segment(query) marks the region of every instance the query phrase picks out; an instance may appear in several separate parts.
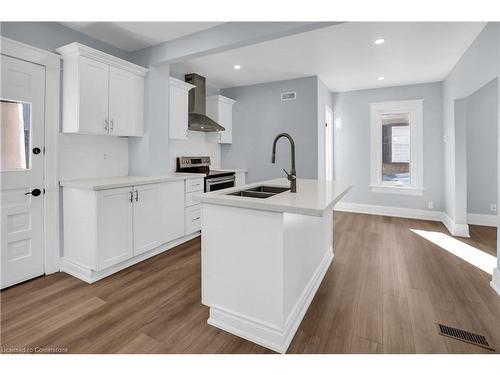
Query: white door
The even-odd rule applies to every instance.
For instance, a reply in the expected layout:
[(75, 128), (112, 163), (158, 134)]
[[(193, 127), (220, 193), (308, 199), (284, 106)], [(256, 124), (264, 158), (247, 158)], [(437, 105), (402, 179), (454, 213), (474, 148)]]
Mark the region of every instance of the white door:
[(184, 220), (185, 208), (184, 199), (185, 195), (184, 190), (184, 181), (176, 181), (159, 185), (159, 200), (158, 209), (162, 217), (160, 221), (161, 225), (160, 231), (162, 236), (162, 243), (165, 243), (181, 237), (184, 235)]
[(134, 205), (133, 209), (134, 237), (134, 255), (138, 255), (155, 248), (161, 244), (160, 208), (158, 204), (159, 200), (159, 184), (148, 184), (134, 187)]
[(142, 135), (142, 129), (139, 129), (139, 124), (142, 124), (143, 108), (143, 94), (144, 90), (143, 83), (143, 78), (125, 70), (113, 67), (110, 67), (109, 90), (109, 119), (110, 123), (109, 133), (113, 135), (127, 136), (128, 135)]
[(330, 107), (325, 106), (325, 180), (333, 180), (333, 113)]
[(44, 105), (45, 67), (2, 55), (0, 56), (1, 74), (0, 87), (1, 139), (0, 152), (1, 168), (1, 289), (44, 274), (43, 199), (44, 159), (43, 153), (44, 141)]
[(108, 99), (109, 77), (109, 65), (84, 57), (80, 57), (79, 64), (80, 100), (79, 105), (79, 129), (81, 133), (94, 134), (107, 134), (109, 129), (108, 116)]
[(97, 270), (101, 270), (133, 257), (133, 232), (132, 209), (132, 187), (128, 187), (98, 191), (97, 201), (97, 216), (98, 240), (96, 266)]

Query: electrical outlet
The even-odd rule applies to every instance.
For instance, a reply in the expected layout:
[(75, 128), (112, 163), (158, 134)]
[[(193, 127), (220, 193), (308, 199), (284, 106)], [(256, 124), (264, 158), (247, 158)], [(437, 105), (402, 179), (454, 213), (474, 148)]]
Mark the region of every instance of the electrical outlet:
[(428, 209), (433, 209), (434, 207), (433, 201), (428, 201)]
[(497, 205), (495, 204), (491, 204), (490, 207), (490, 211), (495, 212), (497, 211)]
[(108, 154), (107, 153), (103, 153), (103, 160), (107, 160), (108, 158)]
[(443, 142), (446, 143), (447, 143), (448, 138), (447, 135), (444, 135), (443, 138)]

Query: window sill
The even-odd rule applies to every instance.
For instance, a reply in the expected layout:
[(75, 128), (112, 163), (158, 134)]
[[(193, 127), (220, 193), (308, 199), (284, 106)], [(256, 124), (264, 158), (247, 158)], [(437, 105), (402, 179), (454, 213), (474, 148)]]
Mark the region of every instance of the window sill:
[(382, 185), (369, 185), (371, 189), (372, 192), (377, 193), (383, 193), (398, 194), (405, 195), (422, 196), (423, 194), (423, 190), (422, 188), (410, 187), (396, 186)]

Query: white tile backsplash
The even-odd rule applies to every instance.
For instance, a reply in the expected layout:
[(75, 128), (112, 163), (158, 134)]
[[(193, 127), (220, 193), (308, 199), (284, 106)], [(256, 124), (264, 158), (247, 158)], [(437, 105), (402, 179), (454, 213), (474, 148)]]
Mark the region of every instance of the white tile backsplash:
[(67, 134), (61, 133), (59, 136), (59, 179), (87, 178), (123, 176), (128, 174), (128, 139), (123, 137), (103, 136), (96, 136), (76, 134)]
[(169, 153), (170, 169), (175, 172), (176, 166), (176, 157), (181, 156), (210, 156), (212, 165), (211, 168), (221, 168), (221, 146), (216, 140), (217, 134), (213, 133), (207, 133), (190, 131), (187, 140), (169, 140)]

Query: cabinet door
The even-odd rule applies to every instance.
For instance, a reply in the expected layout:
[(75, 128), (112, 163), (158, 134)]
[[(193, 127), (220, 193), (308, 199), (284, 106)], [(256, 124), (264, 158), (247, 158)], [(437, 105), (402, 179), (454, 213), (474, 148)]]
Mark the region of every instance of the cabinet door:
[(219, 124), (225, 128), (226, 131), (220, 132), (220, 143), (232, 143), (232, 105), (221, 101), (219, 104), (219, 112), (218, 116)]
[(188, 91), (171, 84), (170, 86), (169, 109), (169, 138), (174, 139), (187, 139), (188, 125)]
[(162, 241), (163, 243), (168, 242), (181, 237), (184, 235), (184, 193), (184, 181), (176, 181), (163, 184), (160, 185), (160, 199), (157, 208), (160, 212), (162, 217), (160, 221), (161, 225)]
[(89, 134), (108, 134), (108, 99), (109, 77), (109, 65), (84, 57), (79, 57), (79, 84), (80, 88), (79, 95), (79, 132)]
[(143, 109), (144, 83), (143, 77), (137, 75), (127, 71), (111, 66), (109, 72), (109, 135), (125, 136), (142, 135)]
[(97, 270), (101, 270), (133, 257), (133, 243), (132, 210), (131, 195), (132, 187), (128, 188), (122, 188), (105, 190), (97, 192), (97, 252), (96, 256)]
[(159, 201), (159, 184), (148, 184), (134, 187), (133, 221), (134, 225), (134, 255), (138, 255), (148, 251), (157, 247), (162, 243), (161, 238), (160, 211), (158, 203)]

